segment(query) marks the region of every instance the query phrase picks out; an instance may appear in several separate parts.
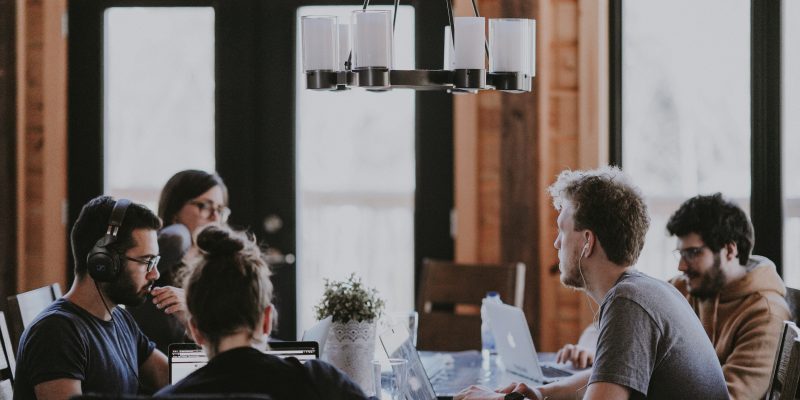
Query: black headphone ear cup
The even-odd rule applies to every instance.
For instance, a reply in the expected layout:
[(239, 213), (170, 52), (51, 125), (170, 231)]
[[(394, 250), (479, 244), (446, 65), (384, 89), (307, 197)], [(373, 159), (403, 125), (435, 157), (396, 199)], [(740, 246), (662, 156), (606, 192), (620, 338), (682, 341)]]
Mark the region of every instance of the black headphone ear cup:
[(107, 237), (97, 242), (87, 258), (87, 269), (90, 276), (97, 282), (111, 282), (117, 279), (121, 269), (119, 256), (114, 251), (109, 251), (107, 247), (108, 243)]
[(105, 235), (97, 241), (87, 256), (87, 270), (90, 276), (97, 282), (111, 282), (117, 279), (121, 271), (120, 255), (111, 249), (108, 248), (117, 241), (117, 234), (122, 225), (130, 201), (126, 199), (120, 199), (115, 202), (110, 214), (108, 225), (108, 229)]

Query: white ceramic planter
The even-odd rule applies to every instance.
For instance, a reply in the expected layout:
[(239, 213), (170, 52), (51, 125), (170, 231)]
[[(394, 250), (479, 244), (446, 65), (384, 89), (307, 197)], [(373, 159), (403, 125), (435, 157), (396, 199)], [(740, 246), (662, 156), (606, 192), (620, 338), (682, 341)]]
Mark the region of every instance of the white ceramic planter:
[(341, 370), (351, 378), (355, 383), (359, 384), (367, 395), (374, 395), (372, 361), (374, 357), (376, 330), (376, 321), (351, 321), (346, 323), (333, 322), (330, 329), (323, 356), (323, 360), (327, 361)]

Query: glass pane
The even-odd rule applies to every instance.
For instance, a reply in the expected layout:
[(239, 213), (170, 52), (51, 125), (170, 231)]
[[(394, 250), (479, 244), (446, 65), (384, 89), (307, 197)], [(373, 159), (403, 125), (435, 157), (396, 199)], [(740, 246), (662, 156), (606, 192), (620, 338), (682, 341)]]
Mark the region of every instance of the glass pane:
[[(376, 287), (387, 303), (387, 310), (408, 311), (413, 310), (414, 244), (413, 227), (415, 180), (415, 94), (408, 90), (374, 93), (359, 89), (336, 93), (306, 90), (301, 59), (299, 19), (305, 15), (338, 15), (340, 24), (347, 23), (354, 6), (315, 6), (298, 9), (296, 99), (298, 250), (298, 318), (298, 331), (302, 332), (314, 323), (313, 308), (320, 299), (323, 289), (323, 278), (344, 279), (353, 271), (361, 277), (368, 286)], [(397, 18), (394, 47), (396, 68), (414, 68), (414, 8), (402, 5)]]
[(149, 205), (155, 210), (159, 193), (168, 178), (178, 171), (191, 168), (213, 171), (215, 166), (214, 145), (215, 122), (214, 37), (214, 9), (210, 7), (150, 8), (119, 8), (109, 8), (104, 15), (105, 32), (104, 53), (105, 74), (104, 78), (105, 192), (115, 196), (123, 196)]
[(677, 266), (669, 252), (675, 247), (675, 240), (667, 236), (665, 225), (669, 217), (684, 200), (695, 195), (719, 192), (735, 200), (749, 213), (750, 179), (750, 47), (750, 0), (673, 0), (630, 0), (623, 3), (623, 69), (622, 73), (623, 89), (623, 167), (643, 190), (651, 210), (652, 224), (637, 268), (653, 276), (666, 279), (677, 274)]
[(784, 257), (783, 264), (784, 278), (787, 285), (796, 288), (800, 287), (800, 179), (797, 174), (800, 169), (800, 103), (800, 71), (800, 14), (800, 2), (793, 0), (784, 0), (782, 4), (782, 26), (783, 30), (782, 45), (782, 85), (782, 119), (782, 164), (783, 194), (785, 199), (784, 216), (784, 243), (783, 247)]

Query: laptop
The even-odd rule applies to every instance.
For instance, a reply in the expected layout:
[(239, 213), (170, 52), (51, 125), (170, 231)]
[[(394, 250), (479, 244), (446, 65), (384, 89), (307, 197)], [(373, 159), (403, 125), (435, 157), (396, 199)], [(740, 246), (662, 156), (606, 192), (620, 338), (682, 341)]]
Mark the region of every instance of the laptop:
[(399, 325), (390, 326), (378, 336), (388, 358), (402, 358), (408, 360), (408, 377), (407, 381), (409, 390), (406, 394), (406, 400), (427, 400), (448, 399), (452, 399), (452, 394), (444, 394), (438, 397), (435, 391), (418, 353), (412, 342), (407, 328)]
[(301, 341), (307, 342), (309, 341), (319, 343), (319, 353), (323, 354), (332, 321), (332, 315), (319, 321), (313, 326), (304, 332)]
[[(194, 343), (176, 343), (168, 346), (169, 378), (170, 384), (174, 384), (181, 380), (196, 370), (204, 366), (208, 363), (208, 358), (202, 348), (198, 345)], [(283, 358), (294, 357), (302, 362), (319, 358), (319, 347), (317, 342), (289, 342), (269, 342), (269, 349), (264, 351), (265, 353), (277, 356)]]
[(540, 363), (524, 313), (520, 308), (504, 304), (487, 303), (485, 305), (491, 331), (494, 336), (497, 352), (507, 372), (526, 378), (535, 382), (549, 383), (573, 375), (570, 371), (556, 367), (554, 363)]

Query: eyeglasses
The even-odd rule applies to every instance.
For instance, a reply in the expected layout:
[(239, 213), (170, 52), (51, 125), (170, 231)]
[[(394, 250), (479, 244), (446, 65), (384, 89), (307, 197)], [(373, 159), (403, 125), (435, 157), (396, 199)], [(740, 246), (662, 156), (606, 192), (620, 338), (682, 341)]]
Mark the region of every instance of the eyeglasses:
[(136, 262), (147, 266), (146, 272), (149, 273), (157, 266), (159, 262), (161, 257), (158, 255), (151, 257), (148, 259), (143, 259), (135, 258), (124, 255), (123, 256), (126, 260)]
[(197, 207), (200, 213), (203, 218), (210, 218), (215, 211), (222, 222), (226, 222), (231, 212), (229, 208), (221, 204), (216, 204), (212, 201), (190, 201), (189, 204)]
[(672, 252), (676, 260), (676, 261), (680, 262), (683, 258), (687, 263), (693, 262), (696, 258), (700, 256), (704, 248), (707, 248), (707, 246), (703, 245), (704, 246), (690, 247), (682, 249), (677, 249)]

